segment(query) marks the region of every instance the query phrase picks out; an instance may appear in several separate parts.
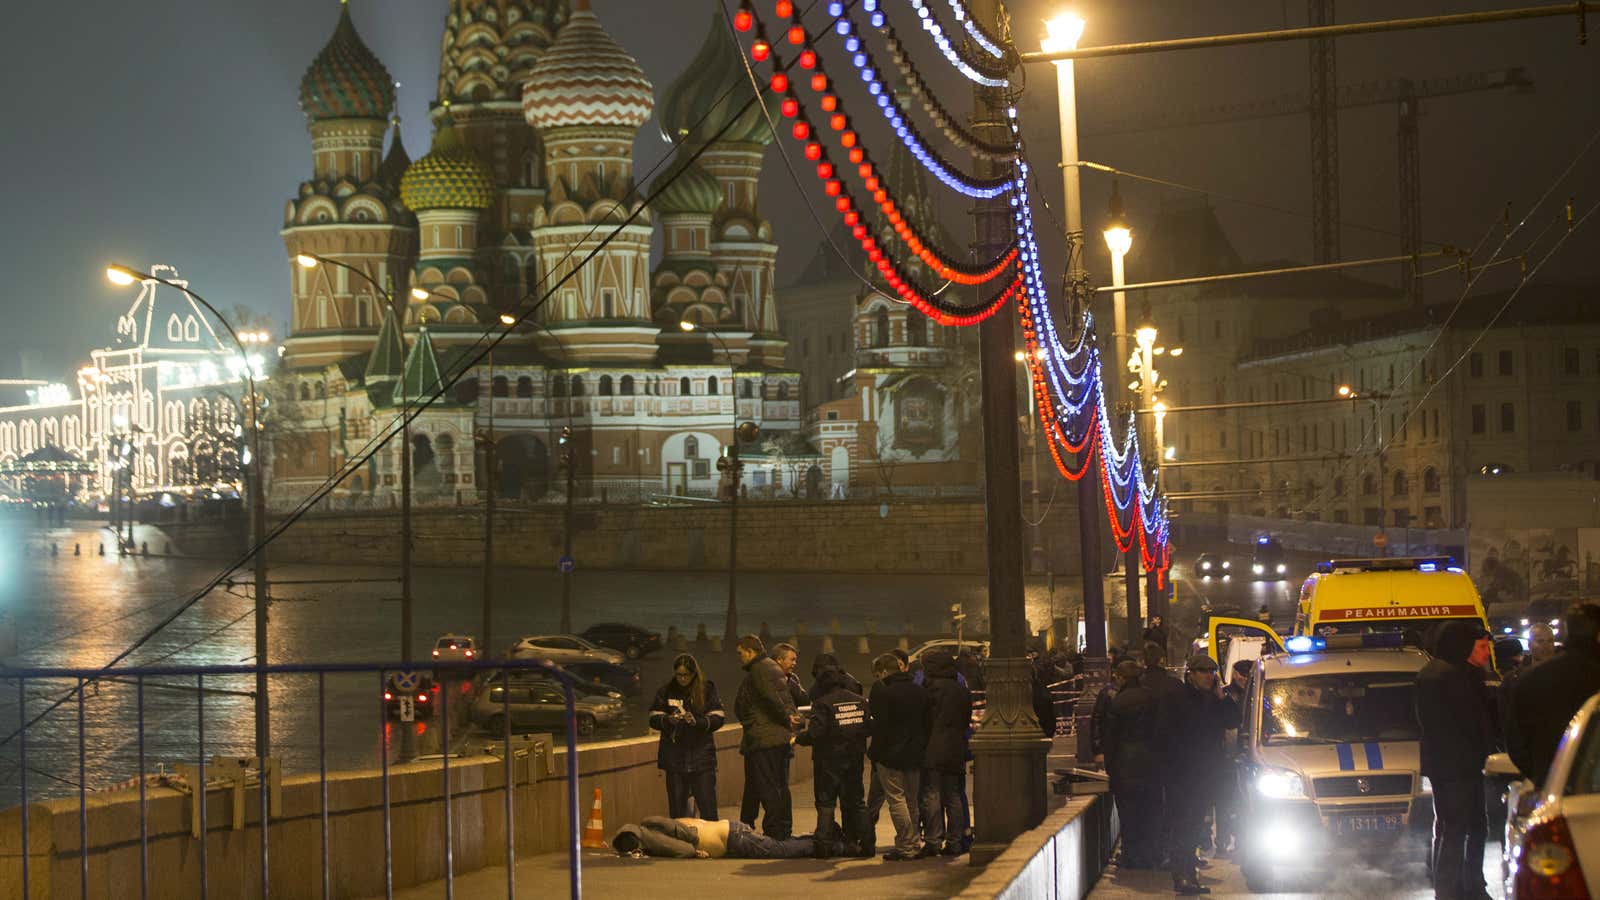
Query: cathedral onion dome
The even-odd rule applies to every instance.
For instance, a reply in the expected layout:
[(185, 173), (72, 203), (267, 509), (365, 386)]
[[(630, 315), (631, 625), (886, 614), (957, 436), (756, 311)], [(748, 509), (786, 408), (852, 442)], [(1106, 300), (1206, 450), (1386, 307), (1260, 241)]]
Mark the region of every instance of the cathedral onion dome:
[(300, 107), (311, 121), (346, 118), (387, 120), (395, 106), (394, 80), (378, 58), (361, 40), (350, 18), (348, 5), (342, 3), (340, 17), (333, 35), (312, 62), (301, 82)]
[(709, 215), (715, 213), (723, 200), (723, 189), (717, 179), (694, 164), (675, 166), (659, 177), (653, 186), (651, 191), (660, 190), (651, 203), (652, 208), (664, 215), (698, 213)]
[(705, 41), (689, 66), (664, 92), (659, 119), (663, 135), (669, 143), (701, 144), (715, 137), (718, 142), (768, 145), (774, 139), (768, 116), (777, 117), (781, 97), (777, 94), (764, 92), (761, 101), (767, 104), (766, 112), (756, 103), (747, 103), (753, 90), (740, 52), (727, 26), (720, 2), (712, 4), (711, 28)]
[(473, 153), (462, 141), (447, 116), (435, 133), (430, 152), (410, 165), (400, 182), (401, 201), (415, 213), (431, 209), (487, 209), (493, 201), (494, 185), (488, 173)]
[(586, 0), (580, 0), (555, 41), (534, 66), (523, 89), (523, 107), (527, 122), (541, 131), (572, 126), (608, 126), (638, 128), (649, 118), (654, 106), (653, 87), (636, 61), (605, 31)]

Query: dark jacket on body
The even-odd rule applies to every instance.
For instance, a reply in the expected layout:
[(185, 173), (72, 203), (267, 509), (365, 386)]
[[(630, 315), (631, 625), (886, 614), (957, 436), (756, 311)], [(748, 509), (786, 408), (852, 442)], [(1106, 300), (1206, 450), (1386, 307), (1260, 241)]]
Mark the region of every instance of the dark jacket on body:
[(811, 705), (811, 697), (802, 685), (797, 675), (788, 672), (784, 676), (784, 686), (789, 695), (791, 703), (795, 708)]
[(783, 672), (775, 661), (765, 656), (758, 656), (745, 666), (746, 674), (736, 695), (735, 713), (744, 729), (740, 747), (742, 754), (753, 750), (787, 745), (791, 733), (790, 718), (795, 712)]
[(1106, 771), (1114, 784), (1126, 781), (1156, 779), (1160, 776), (1165, 750), (1162, 740), (1159, 700), (1152, 691), (1135, 681), (1115, 693), (1105, 714), (1101, 750), (1104, 754)]
[[(714, 682), (707, 680), (704, 685), (704, 703), (698, 708), (692, 704), (688, 691), (673, 679), (657, 691), (651, 707), (649, 721), (650, 727), (661, 732), (658, 753), (658, 767), (663, 770), (685, 773), (715, 771), (717, 767), (716, 748), (712, 734), (724, 724), (725, 713)], [(693, 722), (685, 722), (672, 716), (675, 710), (671, 700), (677, 700), (693, 717)]]
[(1421, 731), (1420, 752), (1421, 774), (1435, 780), (1480, 779), (1485, 759), (1493, 751), (1495, 731), (1490, 702), (1482, 675), (1473, 671), (1467, 660), (1481, 626), (1452, 622), (1440, 631), (1433, 658), (1419, 672), (1416, 683), (1415, 708)]
[(825, 670), (818, 678), (814, 687), (805, 730), (797, 736), (797, 743), (813, 746), (813, 760), (858, 759), (866, 752), (871, 721), (866, 698), (848, 686), (855, 680), (840, 670)]
[(932, 708), (931, 726), (922, 767), (950, 773), (961, 773), (965, 771), (968, 732), (971, 724), (972, 702), (971, 691), (958, 679), (955, 660), (950, 654), (936, 653), (927, 658), (925, 665), (926, 675), (923, 686), (929, 697)]
[(868, 756), (879, 765), (896, 770), (912, 770), (921, 768), (927, 747), (932, 718), (932, 704), (926, 689), (915, 683), (910, 672), (897, 672), (874, 684), (871, 690), (869, 705), (871, 720), (870, 728), (871, 740)]
[(1217, 777), (1228, 765), (1225, 731), (1238, 728), (1240, 721), (1239, 709), (1231, 702), (1211, 692), (1201, 690), (1186, 681), (1175, 690), (1159, 696), (1159, 728), (1162, 732), (1169, 783), (1182, 789), (1211, 790)]
[(1541, 787), (1568, 722), (1587, 699), (1600, 689), (1600, 648), (1569, 647), (1548, 660), (1530, 668), (1518, 678), (1511, 689), (1506, 741), (1508, 751), (1520, 771)]

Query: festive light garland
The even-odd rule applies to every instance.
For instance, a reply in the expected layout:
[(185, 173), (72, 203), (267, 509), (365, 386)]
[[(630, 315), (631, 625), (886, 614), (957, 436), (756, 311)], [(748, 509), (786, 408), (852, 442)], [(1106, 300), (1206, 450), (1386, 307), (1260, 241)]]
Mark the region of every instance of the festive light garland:
[[(970, 60), (958, 50), (959, 44), (950, 40), (938, 18), (926, 4), (924, 0), (908, 0), (918, 15), (923, 29), (928, 32), (937, 47), (950, 64), (970, 80), (987, 87), (1005, 87), (1009, 85), (1008, 75), (1010, 66), (1004, 63), (987, 60)], [(879, 0), (862, 0), (863, 9), (870, 13), (878, 12)], [(882, 29), (886, 23), (880, 13), (872, 18), (873, 26)], [(834, 5), (830, 3), (830, 15)]]
[(948, 112), (937, 100), (920, 73), (911, 62), (910, 57), (891, 26), (881, 31), (891, 57), (900, 73), (904, 85), (921, 103), (925, 111), (951, 142), (960, 145), (975, 155), (994, 160), (1009, 160), (1015, 151), (1010, 144), (987, 141), (974, 134), (963, 126), (957, 117)]
[(990, 36), (987, 30), (973, 18), (961, 0), (947, 0), (954, 16), (962, 25), (967, 34), (982, 50), (998, 60), (1005, 59), (1006, 51), (1000, 46), (1001, 42)]

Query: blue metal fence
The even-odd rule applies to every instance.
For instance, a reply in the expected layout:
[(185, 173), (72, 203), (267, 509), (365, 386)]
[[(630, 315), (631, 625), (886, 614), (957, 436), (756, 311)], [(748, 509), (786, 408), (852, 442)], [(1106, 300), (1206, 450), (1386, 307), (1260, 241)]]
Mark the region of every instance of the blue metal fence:
[[(323, 898), (333, 897), (329, 847), (327, 676), (376, 674), (382, 796), (385, 894), (391, 897), (395, 888), (390, 787), (389, 702), (383, 697), (391, 675), (412, 670), (466, 679), (504, 672), (507, 685), (515, 672), (539, 673), (560, 683), (565, 699), (567, 844), (571, 898), (581, 897), (581, 876), (576, 694), (572, 677), (557, 666), (534, 660), (490, 660), (469, 662), (304, 664), (256, 666), (152, 666), (109, 669), (47, 668), (0, 669), (0, 679), (15, 682), (17, 726), (0, 737), (0, 749), (14, 745), (20, 789), (21, 897), (28, 898), (34, 876), (29, 845), (30, 770), (30, 735), (55, 727), (66, 702), (74, 706), (79, 849), (78, 862), (82, 898), (89, 897), (88, 775), (85, 715), (85, 695), (103, 682), (134, 685), (137, 778), (139, 800), (139, 897), (151, 896), (147, 791), (146, 686), (177, 689), (172, 683), (152, 684), (148, 679), (193, 679), (195, 732), (198, 754), (196, 786), (201, 799), (197, 806), (200, 839), (197, 843), (200, 897), (208, 897), (207, 870), (206, 774), (207, 680), (238, 676), (316, 676), (316, 750), (320, 805), (320, 872)], [(515, 896), (515, 822), (511, 690), (502, 691), (504, 793), (506, 896)], [(443, 838), (445, 894), (450, 898), (455, 890), (450, 775), (450, 690), (441, 690), (438, 713), (443, 776)], [(266, 763), (258, 761), (260, 898), (271, 897), (269, 780)], [(65, 682), (74, 685), (69, 693), (49, 703), (47, 711), (29, 719), (29, 685)], [(212, 693), (239, 696), (239, 692), (211, 688)]]

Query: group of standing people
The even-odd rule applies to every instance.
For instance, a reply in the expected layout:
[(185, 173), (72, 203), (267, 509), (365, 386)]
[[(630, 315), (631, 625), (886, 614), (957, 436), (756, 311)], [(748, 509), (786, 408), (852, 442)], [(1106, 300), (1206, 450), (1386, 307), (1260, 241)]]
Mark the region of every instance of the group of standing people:
[(1122, 825), (1123, 842), (1119, 865), (1127, 869), (1168, 867), (1176, 893), (1187, 895), (1210, 893), (1197, 879), (1201, 848), (1212, 844), (1206, 825), (1207, 816), (1227, 803), (1221, 774), (1229, 770), (1227, 732), (1240, 726), (1242, 701), (1222, 691), (1215, 661), (1203, 654), (1189, 657), (1182, 681), (1167, 672), (1164, 646), (1147, 641), (1139, 658), (1124, 656), (1113, 665), (1113, 679), (1095, 700), (1091, 737), (1096, 755), (1104, 764)]
[[(757, 635), (741, 637), (736, 648), (744, 675), (736, 694), (734, 714), (743, 728), (739, 749), (744, 761), (744, 789), (736, 827), (753, 829), (760, 816), (762, 836), (783, 843), (794, 837), (789, 768), (795, 743), (811, 746), (817, 823), (812, 847), (819, 859), (838, 854), (866, 857), (876, 854), (876, 822), (885, 804), (896, 829), (895, 846), (883, 855), (888, 861), (967, 853), (972, 843), (965, 778), (972, 709), (972, 694), (952, 652), (935, 650), (925, 655), (914, 674), (904, 651), (887, 652), (874, 660), (872, 685), (868, 690), (830, 654), (819, 654), (812, 666), (813, 685), (805, 690), (796, 674), (799, 654), (791, 644), (776, 644), (770, 654)], [(650, 727), (661, 732), (657, 764), (665, 771), (670, 818), (717, 821), (715, 731), (723, 725), (726, 715), (714, 683), (706, 679), (693, 655), (681, 654), (673, 661), (673, 678), (657, 692), (650, 714)]]

